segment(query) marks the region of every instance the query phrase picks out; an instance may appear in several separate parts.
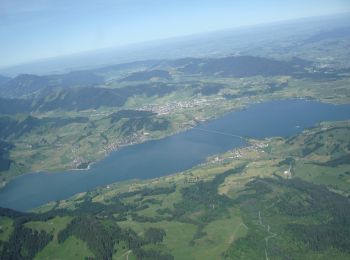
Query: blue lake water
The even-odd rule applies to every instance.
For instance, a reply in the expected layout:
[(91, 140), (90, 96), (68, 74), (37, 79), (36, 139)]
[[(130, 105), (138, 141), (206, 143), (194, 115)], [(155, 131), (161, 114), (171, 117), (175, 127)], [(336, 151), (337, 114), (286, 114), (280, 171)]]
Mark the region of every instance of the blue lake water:
[(90, 190), (96, 187), (130, 179), (145, 179), (168, 175), (174, 173), (188, 169), (204, 161), (208, 156), (244, 146), (245, 142), (237, 136), (260, 138), (276, 136), (291, 136), (322, 121), (333, 121), (350, 119), (350, 105), (332, 105), (314, 101), (298, 100), (280, 100), (251, 105), (246, 109), (229, 113), (220, 118), (207, 122), (187, 131), (165, 138), (122, 148), (92, 166), (90, 170), (82, 171), (66, 171), (59, 173), (35, 173), (27, 174), (17, 178), (8, 184), (4, 189), (0, 190), (0, 206), (25, 211), (48, 202), (67, 198), (77, 193)]

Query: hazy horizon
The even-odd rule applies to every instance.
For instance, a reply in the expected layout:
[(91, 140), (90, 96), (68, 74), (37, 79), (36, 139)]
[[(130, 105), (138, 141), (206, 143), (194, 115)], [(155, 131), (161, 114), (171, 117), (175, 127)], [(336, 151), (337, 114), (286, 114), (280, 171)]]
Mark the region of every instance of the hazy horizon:
[(0, 44), (1, 68), (9, 67), (25, 63), (111, 48), (115, 48), (161, 40), (199, 34), (221, 30), (318, 16), (322, 16), (350, 12), (350, 4), (343, 0), (331, 1), (326, 0), (303, 3), (299, 0), (292, 3), (282, 3), (278, 1), (239, 1), (233, 2), (225, 0), (213, 3), (209, 1), (181, 1), (171, 2), (167, 0), (154, 0), (145, 2), (141, 0), (125, 1), (105, 1), (101, 3), (94, 1), (87, 3), (79, 1), (71, 2), (5, 0), (0, 3), (0, 31), (4, 38)]

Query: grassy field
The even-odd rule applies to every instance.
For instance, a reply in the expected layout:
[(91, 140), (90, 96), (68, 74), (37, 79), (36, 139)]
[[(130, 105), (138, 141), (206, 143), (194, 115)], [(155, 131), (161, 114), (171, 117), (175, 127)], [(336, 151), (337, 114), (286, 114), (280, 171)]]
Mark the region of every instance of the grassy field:
[(62, 217), (56, 217), (47, 221), (34, 221), (28, 222), (24, 225), (28, 228), (38, 231), (44, 231), (53, 235), (54, 239), (57, 239), (57, 236), (59, 232), (65, 228), (72, 219), (72, 217), (66, 216)]
[(93, 257), (92, 253), (84, 242), (77, 238), (72, 236), (66, 240), (63, 244), (59, 244), (55, 241), (50, 242), (35, 258), (36, 259), (51, 260), (56, 259), (54, 260), (73, 259), (85, 259), (88, 257)]
[(8, 241), (9, 238), (13, 230), (13, 222), (11, 218), (4, 217), (0, 217), (0, 240), (3, 241)]

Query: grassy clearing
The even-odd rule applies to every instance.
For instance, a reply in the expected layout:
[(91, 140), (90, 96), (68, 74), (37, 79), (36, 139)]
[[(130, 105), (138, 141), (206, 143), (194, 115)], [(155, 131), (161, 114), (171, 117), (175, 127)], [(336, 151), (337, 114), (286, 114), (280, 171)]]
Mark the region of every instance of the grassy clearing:
[(0, 241), (8, 241), (9, 238), (13, 230), (13, 220), (10, 218), (4, 217), (0, 217)]
[(24, 226), (30, 228), (33, 230), (40, 231), (44, 231), (47, 233), (52, 234), (56, 239), (58, 234), (58, 233), (66, 227), (74, 217), (65, 216), (63, 217), (56, 217), (47, 221), (35, 221), (27, 222)]
[(202, 230), (208, 234), (200, 239), (196, 241), (195, 245), (192, 250), (192, 259), (217, 259), (221, 258), (222, 253), (227, 250), (230, 245), (236, 240), (241, 237), (244, 237), (247, 233), (247, 228), (241, 218), (238, 210), (233, 209), (230, 216), (225, 219), (221, 219), (214, 221), (210, 223)]
[(55, 241), (51, 241), (42, 251), (38, 253), (35, 259), (40, 260), (56, 260), (77, 259), (86, 259), (86, 257), (93, 257), (92, 253), (87, 246), (86, 243), (75, 237), (71, 235), (63, 244), (59, 244)]
[(142, 235), (145, 229), (151, 227), (156, 227), (161, 228), (165, 230), (166, 234), (163, 244), (170, 250), (172, 255), (177, 259), (193, 259), (192, 255), (194, 247), (190, 246), (190, 242), (194, 233), (195, 233), (196, 227), (195, 225), (173, 221), (171, 222), (167, 221), (163, 221), (155, 223), (142, 223), (128, 220), (128, 221), (120, 222), (119, 225), (123, 227), (131, 228), (137, 232), (137, 233)]

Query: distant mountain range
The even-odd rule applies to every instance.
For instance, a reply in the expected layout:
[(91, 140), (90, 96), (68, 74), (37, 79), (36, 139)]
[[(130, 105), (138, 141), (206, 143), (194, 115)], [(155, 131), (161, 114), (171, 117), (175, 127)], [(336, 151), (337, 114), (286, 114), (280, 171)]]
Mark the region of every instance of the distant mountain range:
[(122, 47), (105, 49), (95, 51), (48, 59), (14, 66), (7, 68), (0, 69), (0, 74), (13, 76), (26, 73), (43, 75), (44, 74), (54, 74), (67, 72), (77, 70), (94, 69), (113, 64), (118, 64), (129, 63), (142, 60), (159, 59), (176, 59), (188, 57), (221, 57), (230, 55), (234, 53), (240, 53), (246, 55), (266, 54), (271, 55), (269, 52), (271, 46), (282, 48), (284, 54), (291, 57), (296, 55), (295, 49), (289, 46), (297, 46), (301, 43), (308, 44), (312, 44), (330, 37), (347, 37), (350, 26), (349, 13), (318, 17), (287, 21), (270, 24), (232, 29), (190, 36), (168, 39)]
[(103, 77), (97, 75), (88, 71), (77, 71), (75, 72), (71, 72), (66, 74), (56, 75), (41, 76), (29, 74), (22, 74), (12, 79), (8, 78), (1, 83), (1, 77), (0, 80), (0, 96), (12, 98), (19, 97), (23, 97), (34, 94), (38, 91), (42, 90), (46, 88), (50, 89), (57, 88), (83, 87), (90, 86), (95, 86), (104, 83)]
[(158, 78), (171, 80), (171, 76), (169, 72), (164, 70), (151, 70), (149, 71), (142, 71), (133, 73), (126, 77), (120, 80), (120, 82), (127, 81), (140, 81), (149, 80), (153, 78)]
[[(339, 77), (336, 71), (312, 72), (313, 62), (298, 58), (287, 60), (278, 60), (269, 58), (250, 56), (230, 56), (221, 58), (188, 58), (173, 60), (155, 60), (108, 66), (93, 70), (70, 72), (65, 74), (41, 76), (28, 74), (23, 74), (13, 78), (6, 78), (0, 85), (0, 114), (6, 114), (29, 113), (33, 111), (74, 110), (96, 109), (103, 106), (108, 107), (122, 107), (129, 97), (143, 95), (148, 97), (165, 95), (177, 90), (181, 85), (173, 82), (170, 72), (182, 75), (193, 75), (215, 77), (248, 77), (261, 76), (265, 77), (278, 76), (308, 77), (325, 79)], [(204, 95), (216, 94), (223, 87), (218, 84), (200, 85), (192, 82), (193, 93), (200, 93)], [(120, 75), (111, 81), (124, 84), (117, 87), (108, 87), (110, 73)], [(151, 83), (149, 79), (158, 79)]]
[(279, 61), (267, 58), (247, 56), (240, 56), (236, 57), (228, 57), (216, 59), (192, 59), (189, 63), (185, 59), (185, 63), (181, 71), (191, 74), (217, 75), (227, 77), (250, 77), (259, 75), (264, 76), (293, 75), (292, 74), (305, 72), (303, 66), (307, 62), (300, 59), (294, 59), (291, 61)]
[(2, 84), (10, 80), (12, 78), (0, 75), (0, 84)]

